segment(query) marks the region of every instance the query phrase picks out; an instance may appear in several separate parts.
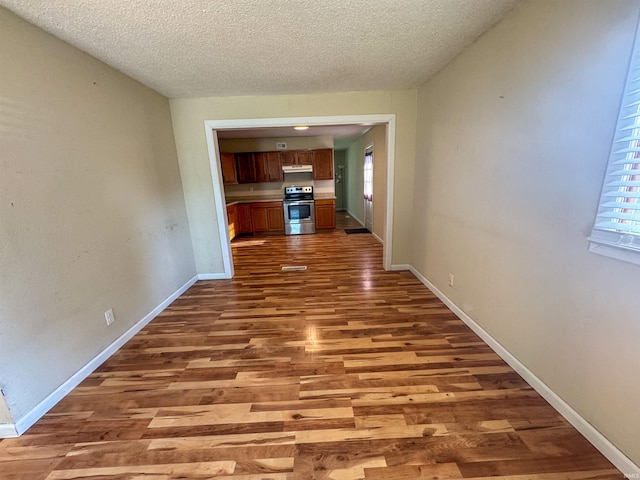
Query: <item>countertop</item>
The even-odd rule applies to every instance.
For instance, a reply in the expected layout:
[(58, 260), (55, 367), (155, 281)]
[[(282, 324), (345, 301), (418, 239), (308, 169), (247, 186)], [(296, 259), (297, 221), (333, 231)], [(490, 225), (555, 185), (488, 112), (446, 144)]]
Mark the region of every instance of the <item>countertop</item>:
[(226, 198), (226, 205), (229, 206), (236, 204), (243, 203), (272, 202), (280, 202), (284, 199), (282, 195), (274, 195), (270, 196), (246, 196), (230, 197)]
[[(258, 195), (254, 196), (235, 196), (226, 198), (226, 205), (229, 206), (241, 203), (273, 202), (279, 202), (283, 201), (283, 195), (269, 195), (263, 196)], [(314, 195), (314, 199), (317, 200), (331, 199), (335, 200), (336, 198), (335, 194), (325, 193), (319, 193)]]

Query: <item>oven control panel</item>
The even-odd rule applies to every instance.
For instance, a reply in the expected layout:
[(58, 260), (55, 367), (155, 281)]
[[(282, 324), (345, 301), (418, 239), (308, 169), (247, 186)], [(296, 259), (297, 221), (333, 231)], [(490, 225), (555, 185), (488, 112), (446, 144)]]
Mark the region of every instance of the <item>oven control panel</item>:
[(290, 187), (285, 187), (285, 195), (294, 194), (298, 194), (302, 193), (311, 194), (313, 193), (313, 187), (311, 186), (288, 186)]

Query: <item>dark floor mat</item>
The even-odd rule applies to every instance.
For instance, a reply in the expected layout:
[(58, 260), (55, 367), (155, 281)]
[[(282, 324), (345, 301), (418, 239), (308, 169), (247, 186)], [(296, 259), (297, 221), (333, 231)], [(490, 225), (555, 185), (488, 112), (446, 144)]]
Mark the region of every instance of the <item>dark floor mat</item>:
[(350, 228), (348, 229), (344, 229), (345, 233), (348, 234), (354, 234), (367, 233), (371, 233), (368, 229), (364, 228)]

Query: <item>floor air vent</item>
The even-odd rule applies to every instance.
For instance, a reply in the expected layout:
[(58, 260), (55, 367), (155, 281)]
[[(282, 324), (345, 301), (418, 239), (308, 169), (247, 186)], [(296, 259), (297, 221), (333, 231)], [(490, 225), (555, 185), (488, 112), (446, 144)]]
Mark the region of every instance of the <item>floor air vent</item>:
[(307, 269), (307, 266), (282, 266), (282, 271), (303, 271)]

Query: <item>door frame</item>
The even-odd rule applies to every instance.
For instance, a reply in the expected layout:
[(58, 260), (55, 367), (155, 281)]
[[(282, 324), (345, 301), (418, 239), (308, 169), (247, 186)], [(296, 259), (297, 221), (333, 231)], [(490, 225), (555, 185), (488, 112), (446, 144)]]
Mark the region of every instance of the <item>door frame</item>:
[(234, 272), (231, 245), (227, 226), (228, 222), (226, 208), (217, 134), (219, 130), (278, 127), (286, 127), (298, 125), (321, 126), (361, 124), (386, 124), (387, 161), (387, 190), (385, 236), (383, 247), (383, 266), (386, 271), (392, 269), (393, 219), (394, 179), (396, 120), (396, 114), (375, 114), (371, 115), (322, 116), (275, 118), (236, 119), (230, 120), (205, 120), (204, 124), (210, 167), (214, 200), (218, 223), (219, 240), (222, 252), (224, 273), (219, 276), (225, 278), (233, 278)]

